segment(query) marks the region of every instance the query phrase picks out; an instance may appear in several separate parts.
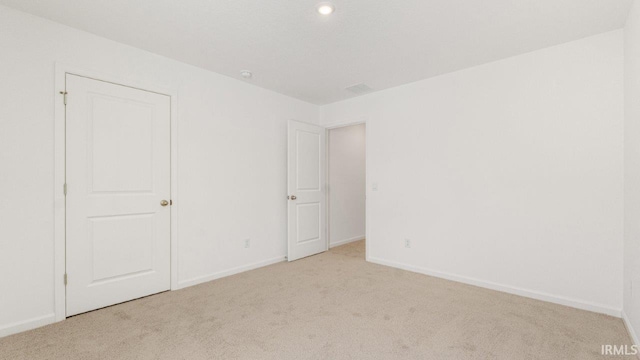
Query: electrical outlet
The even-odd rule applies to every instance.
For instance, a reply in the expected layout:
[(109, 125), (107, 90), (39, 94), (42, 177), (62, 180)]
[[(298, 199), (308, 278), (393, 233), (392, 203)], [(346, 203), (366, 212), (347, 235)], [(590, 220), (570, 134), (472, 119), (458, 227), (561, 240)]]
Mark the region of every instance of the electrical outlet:
[(246, 248), (250, 248), (250, 241), (252, 240), (248, 239), (245, 239), (244, 242), (244, 247)]
[(405, 248), (411, 248), (411, 240), (407, 238), (404, 239), (404, 244)]

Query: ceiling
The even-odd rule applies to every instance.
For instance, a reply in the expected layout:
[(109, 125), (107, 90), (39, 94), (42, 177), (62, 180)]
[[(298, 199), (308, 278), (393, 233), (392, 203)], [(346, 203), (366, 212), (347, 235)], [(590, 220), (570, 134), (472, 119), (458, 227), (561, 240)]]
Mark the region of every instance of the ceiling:
[(319, 0), (119, 0), (0, 0), (2, 4), (111, 39), (239, 79), (241, 70), (250, 69), (254, 78), (245, 81), (312, 103), (321, 105), (357, 96), (344, 88), (364, 82), (376, 91), (623, 27), (632, 0), (333, 0), (336, 10), (331, 16), (320, 16), (315, 9)]

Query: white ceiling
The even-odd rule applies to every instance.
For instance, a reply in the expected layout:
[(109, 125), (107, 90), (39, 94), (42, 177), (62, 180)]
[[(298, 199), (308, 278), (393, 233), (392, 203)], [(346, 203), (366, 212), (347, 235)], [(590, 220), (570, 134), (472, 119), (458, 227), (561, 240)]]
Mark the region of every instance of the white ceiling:
[(245, 81), (316, 104), (326, 104), (355, 96), (344, 88), (364, 82), (376, 91), (607, 31), (622, 28), (632, 0), (333, 0), (337, 12), (325, 18), (316, 12), (315, 7), (320, 0), (71, 0), (0, 0), (0, 3), (120, 42), (240, 79), (240, 70), (248, 69), (254, 72), (253, 79)]

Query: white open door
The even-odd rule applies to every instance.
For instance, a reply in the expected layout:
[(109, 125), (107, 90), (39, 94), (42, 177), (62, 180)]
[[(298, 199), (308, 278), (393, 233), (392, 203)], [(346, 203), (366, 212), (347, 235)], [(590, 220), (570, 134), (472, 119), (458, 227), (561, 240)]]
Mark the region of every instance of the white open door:
[(68, 277), (66, 292), (66, 315), (69, 316), (145, 296), (170, 289), (170, 97), (159, 94), (74, 75), (66, 74), (68, 98), (66, 109), (66, 270)]
[(289, 121), (288, 128), (288, 260), (292, 261), (328, 250), (326, 232), (326, 199), (325, 195), (326, 183), (326, 133), (325, 128), (295, 121)]

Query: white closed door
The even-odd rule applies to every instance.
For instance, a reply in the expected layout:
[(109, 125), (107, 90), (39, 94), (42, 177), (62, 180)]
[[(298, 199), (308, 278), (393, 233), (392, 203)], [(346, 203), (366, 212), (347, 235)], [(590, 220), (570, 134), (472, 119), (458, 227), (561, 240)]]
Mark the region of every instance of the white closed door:
[(66, 108), (66, 269), (67, 277), (66, 298), (67, 316), (73, 315), (160, 292), (170, 289), (170, 173), (170, 97), (160, 94), (79, 76), (66, 74), (67, 103)]
[(325, 128), (295, 121), (289, 121), (288, 128), (288, 260), (292, 261), (328, 250), (326, 224), (326, 199), (325, 195), (326, 183), (326, 132)]

